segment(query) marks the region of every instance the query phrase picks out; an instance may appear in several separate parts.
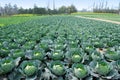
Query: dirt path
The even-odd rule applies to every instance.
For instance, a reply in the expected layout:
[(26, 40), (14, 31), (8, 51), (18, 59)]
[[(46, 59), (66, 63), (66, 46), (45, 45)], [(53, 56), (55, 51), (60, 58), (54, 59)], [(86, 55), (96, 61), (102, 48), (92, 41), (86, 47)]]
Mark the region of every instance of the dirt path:
[(96, 18), (92, 18), (80, 16), (75, 16), (75, 17), (88, 19), (101, 21), (108, 22), (116, 24), (120, 24), (120, 22), (116, 21), (109, 20)]

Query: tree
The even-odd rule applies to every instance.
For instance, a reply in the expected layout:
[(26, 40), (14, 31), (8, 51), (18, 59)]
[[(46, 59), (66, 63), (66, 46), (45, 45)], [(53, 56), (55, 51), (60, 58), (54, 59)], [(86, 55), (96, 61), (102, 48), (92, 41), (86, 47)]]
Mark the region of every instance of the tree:
[(10, 15), (8, 16), (15, 14), (19, 13), (18, 12), (18, 8), (16, 4), (12, 6), (10, 3), (9, 4), (5, 4), (5, 6), (4, 7), (0, 7), (0, 11), (1, 15)]
[(9, 2), (8, 6), (8, 10), (7, 15), (12, 15), (13, 13), (13, 8), (11, 4)]
[(28, 9), (28, 14), (33, 14), (33, 9), (31, 8)]
[(100, 13), (118, 13), (119, 10), (118, 10), (111, 8), (107, 7), (108, 4), (106, 0), (105, 4), (104, 2), (100, 2), (100, 3), (94, 6), (97, 6), (93, 8), (93, 12)]
[(60, 12), (58, 13), (66, 13), (67, 11), (67, 10), (66, 6), (61, 6), (58, 11)]
[(18, 12), (18, 8), (16, 4), (14, 5), (13, 6), (13, 14), (17, 14)]
[(53, 12), (53, 14), (58, 14), (58, 10), (56, 9), (54, 9)]
[(78, 12), (77, 11), (77, 10), (75, 6), (73, 5), (71, 5), (70, 8), (70, 13)]
[(56, 9), (52, 10), (48, 8), (47, 9), (42, 7), (38, 7), (35, 3), (34, 6), (34, 8), (25, 9), (21, 7), (19, 9), (15, 3), (15, 5), (11, 5), (9, 2), (9, 4), (5, 4), (5, 6), (4, 7), (0, 7), (0, 15), (4, 15), (4, 16), (8, 15), (21, 14), (41, 14), (42, 15), (47, 14), (51, 14), (49, 15), (54, 14), (60, 14), (65, 13), (63, 14), (70, 13), (68, 14), (75, 12), (77, 12), (77, 10), (74, 5), (68, 6), (69, 7), (64, 6), (61, 6), (58, 10)]
[(25, 11), (21, 6), (20, 9), (18, 11), (19, 14), (24, 14), (25, 12)]
[(5, 4), (4, 9), (4, 15), (7, 15), (8, 13), (8, 8), (9, 8), (7, 4)]
[(67, 13), (70, 14), (71, 14), (71, 7), (69, 5), (66, 10)]
[(34, 3), (33, 14), (38, 14), (38, 6), (35, 4)]
[(5, 15), (5, 11), (3, 7), (0, 7), (0, 11), (2, 17), (3, 16)]
[(75, 6), (73, 5), (69, 6), (67, 8), (67, 13), (70, 14), (76, 12), (77, 12), (77, 10)]
[(46, 14), (46, 9), (44, 8), (38, 8), (37, 14)]
[(66, 13), (70, 14), (76, 12), (77, 12), (77, 10), (75, 6), (73, 5), (67, 7), (65, 6), (63, 6), (59, 8), (59, 13)]
[(2, 14), (2, 7), (0, 5), (0, 17)]
[(120, 15), (120, 1), (119, 3), (119, 8), (118, 11)]

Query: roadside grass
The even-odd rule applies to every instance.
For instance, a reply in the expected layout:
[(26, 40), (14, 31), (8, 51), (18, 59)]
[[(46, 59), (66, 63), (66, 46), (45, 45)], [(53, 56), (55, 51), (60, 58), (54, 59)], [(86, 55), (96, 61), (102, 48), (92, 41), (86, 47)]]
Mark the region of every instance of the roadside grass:
[(97, 18), (109, 20), (116, 21), (120, 22), (120, 15), (116, 14), (108, 13), (100, 13), (86, 12), (79, 12), (71, 14), (74, 15), (81, 16), (93, 18)]

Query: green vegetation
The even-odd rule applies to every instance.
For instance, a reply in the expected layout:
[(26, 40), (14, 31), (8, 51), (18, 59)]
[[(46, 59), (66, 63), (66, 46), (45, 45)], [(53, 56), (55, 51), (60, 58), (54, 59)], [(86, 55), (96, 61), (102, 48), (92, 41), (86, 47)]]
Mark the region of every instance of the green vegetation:
[(40, 65), (40, 61), (36, 60), (31, 60), (27, 61), (23, 61), (20, 66), (19, 69), (20, 73), (25, 76), (28, 77), (32, 75), (36, 75), (38, 71), (38, 66)]
[(108, 13), (99, 13), (85, 12), (79, 12), (77, 13), (73, 13), (73, 15), (77, 15), (86, 17), (95, 18), (104, 19), (108, 20), (119, 21), (120, 23), (120, 15), (116, 14)]
[(76, 77), (81, 78), (83, 78), (87, 76), (88, 74), (87, 67), (85, 65), (81, 64), (74, 64), (72, 65), (73, 71)]
[(77, 11), (76, 7), (72, 4), (69, 6), (61, 6), (61, 7), (57, 9), (55, 7), (53, 10), (50, 8), (48, 6), (46, 10), (46, 7), (40, 7), (35, 4), (33, 8), (26, 9), (21, 7), (17, 7), (16, 3), (15, 5), (11, 5), (10, 3), (8, 4), (3, 5), (5, 6), (0, 6), (0, 16), (6, 16), (17, 15), (22, 16), (18, 14), (23, 14), (28, 16), (30, 14), (44, 15), (48, 15), (63, 14), (70, 14), (76, 12), (77, 12)]
[(120, 25), (109, 23), (102, 22), (100, 21), (90, 20), (68, 16), (48, 16), (43, 18), (39, 17), (19, 24), (9, 25), (4, 27), (0, 27), (0, 79), (2, 80), (6, 78), (10, 80), (22, 80), (20, 79), (29, 80), (77, 80), (81, 79), (88, 80), (104, 80), (102, 79), (109, 80), (116, 80), (120, 79), (120, 72), (119, 74), (120, 68), (120, 35)]
[(95, 61), (90, 63), (93, 65), (91, 67), (94, 71), (100, 75), (105, 76), (108, 74), (110, 73), (108, 72), (110, 72), (112, 67), (110, 67), (110, 66), (107, 62), (103, 61), (96, 61), (98, 62)]
[(34, 14), (15, 14), (17, 15), (12, 15), (15, 16), (24, 17), (28, 17), (37, 16)]
[(31, 14), (19, 14), (21, 15), (17, 15), (5, 17), (0, 17), (0, 26), (4, 26), (14, 24), (16, 24), (28, 21), (34, 19), (35, 19), (40, 16), (35, 16)]

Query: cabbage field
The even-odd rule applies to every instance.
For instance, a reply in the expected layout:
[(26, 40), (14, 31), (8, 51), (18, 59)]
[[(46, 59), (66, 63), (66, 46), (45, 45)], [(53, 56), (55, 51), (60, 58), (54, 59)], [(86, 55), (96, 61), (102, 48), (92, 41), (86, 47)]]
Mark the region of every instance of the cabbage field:
[(120, 25), (104, 22), (97, 21), (78, 18), (70, 16), (48, 16), (44, 18), (39, 18), (22, 23), (18, 24), (11, 25), (3, 27), (0, 27), (0, 80), (116, 80), (120, 79)]

